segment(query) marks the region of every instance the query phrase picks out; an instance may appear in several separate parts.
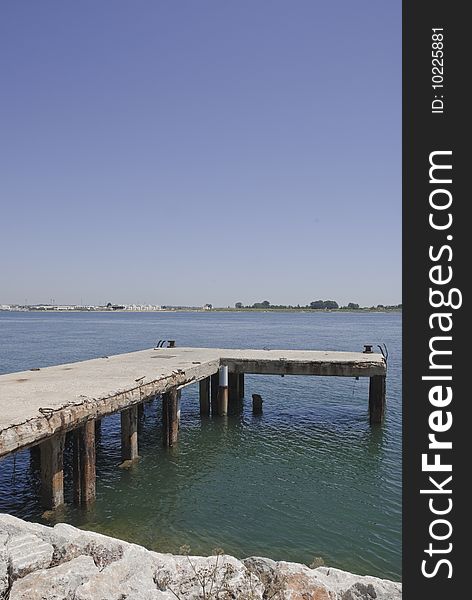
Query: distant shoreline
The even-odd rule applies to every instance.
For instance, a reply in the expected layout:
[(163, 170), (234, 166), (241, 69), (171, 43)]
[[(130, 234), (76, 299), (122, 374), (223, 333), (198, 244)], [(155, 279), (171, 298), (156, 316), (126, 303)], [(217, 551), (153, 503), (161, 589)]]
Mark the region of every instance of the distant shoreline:
[(382, 314), (391, 313), (402, 313), (402, 308), (386, 309), (374, 308), (346, 309), (342, 308), (336, 309), (320, 309), (298, 308), (275, 308), (271, 309), (263, 308), (243, 308), (239, 309), (233, 308), (214, 308), (210, 310), (199, 308), (176, 308), (174, 309), (144, 310), (104, 310), (96, 309), (40, 310), (22, 309), (10, 310), (0, 309), (0, 313), (24, 313), (47, 314), (93, 313), (107, 314), (140, 313), (171, 313), (184, 312), (207, 313), (220, 313), (224, 312), (233, 313), (302, 313), (310, 314), (331, 313), (350, 313), (354, 314), (365, 313), (378, 313)]

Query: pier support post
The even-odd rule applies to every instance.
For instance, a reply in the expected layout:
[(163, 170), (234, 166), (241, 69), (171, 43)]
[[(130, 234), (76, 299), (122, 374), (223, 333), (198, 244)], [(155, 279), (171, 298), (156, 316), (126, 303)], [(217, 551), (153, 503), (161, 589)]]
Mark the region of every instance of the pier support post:
[(178, 391), (175, 387), (168, 390), (162, 397), (163, 423), (163, 442), (165, 447), (172, 447), (177, 442), (178, 436)]
[(142, 405), (135, 405), (121, 412), (121, 455), (122, 461), (132, 461), (138, 458), (138, 418), (139, 406), (143, 406)]
[(229, 400), (232, 405), (240, 400), (239, 377), (239, 373), (229, 372), (228, 377)]
[(258, 394), (252, 394), (253, 404), (253, 414), (262, 414), (263, 410), (262, 406), (263, 402), (262, 397)]
[(41, 469), (41, 452), (40, 445), (36, 445), (29, 448), (30, 458), (30, 465), (32, 470), (35, 471), (40, 471)]
[(219, 373), (218, 371), (210, 376), (211, 387), (210, 385), (211, 390), (210, 392), (211, 398), (211, 411), (212, 415), (218, 415), (218, 399), (219, 377)]
[(199, 387), (200, 412), (200, 416), (209, 416), (210, 412), (210, 378), (208, 377), (199, 381)]
[(102, 419), (95, 419), (95, 444), (96, 446), (101, 443), (102, 435)]
[(74, 501), (77, 505), (88, 506), (95, 500), (96, 494), (96, 459), (95, 436), (95, 420), (90, 420), (74, 431), (73, 464)]
[(177, 392), (177, 429), (180, 430), (181, 416), (181, 399), (182, 393), (181, 389), (178, 389)]
[(239, 398), (242, 399), (244, 398), (245, 392), (244, 385), (245, 387), (244, 373), (239, 373)]
[(229, 395), (228, 384), (228, 366), (224, 366), (219, 368), (219, 377), (218, 400), (218, 416), (226, 416), (228, 413), (228, 399)]
[(40, 448), (41, 476), (41, 503), (45, 509), (53, 510), (64, 504), (63, 464), (63, 455), (65, 440), (65, 433), (59, 433), (41, 443)]
[(375, 424), (382, 423), (385, 409), (386, 385), (386, 379), (385, 375), (378, 375), (370, 377), (369, 390), (369, 403), (370, 423)]

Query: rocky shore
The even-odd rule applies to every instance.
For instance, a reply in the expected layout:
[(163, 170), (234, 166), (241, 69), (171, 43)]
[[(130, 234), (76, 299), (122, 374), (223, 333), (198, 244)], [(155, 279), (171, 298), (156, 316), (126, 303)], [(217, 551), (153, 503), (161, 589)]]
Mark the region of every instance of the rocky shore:
[(240, 560), (222, 553), (209, 557), (163, 554), (149, 551), (140, 546), (106, 536), (81, 530), (66, 524), (58, 524), (53, 528), (24, 521), (5, 514), (0, 514), (0, 600), (255, 600), (396, 600), (402, 597), (402, 584), (367, 576), (360, 576), (329, 567), (309, 568), (305, 565), (256, 557)]

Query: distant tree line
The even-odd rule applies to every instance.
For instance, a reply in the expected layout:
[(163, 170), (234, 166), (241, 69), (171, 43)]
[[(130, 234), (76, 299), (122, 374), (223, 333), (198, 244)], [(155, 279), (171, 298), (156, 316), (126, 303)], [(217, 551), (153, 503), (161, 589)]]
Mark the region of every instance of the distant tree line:
[(375, 306), (366, 307), (361, 307), (358, 303), (350, 302), (344, 306), (340, 306), (335, 300), (319, 300), (313, 301), (306, 305), (279, 305), (273, 304), (267, 300), (260, 302), (256, 302), (251, 305), (245, 305), (241, 302), (235, 302), (235, 309), (300, 309), (323, 310), (398, 310), (402, 308), (402, 304), (392, 305), (384, 305), (380, 304)]

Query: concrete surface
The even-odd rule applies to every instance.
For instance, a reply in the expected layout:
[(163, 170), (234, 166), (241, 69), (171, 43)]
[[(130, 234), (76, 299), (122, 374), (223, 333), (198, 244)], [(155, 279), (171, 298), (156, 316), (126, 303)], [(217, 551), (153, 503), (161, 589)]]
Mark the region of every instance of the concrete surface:
[(145, 399), (164, 392), (175, 386), (182, 386), (205, 378), (216, 372), (221, 365), (228, 365), (230, 370), (241, 373), (346, 376), (365, 376), (386, 375), (386, 365), (382, 355), (364, 353), (284, 350), (244, 350), (193, 348), (165, 348), (148, 350), (26, 371), (0, 375), (0, 458), (18, 449), (33, 445), (58, 432), (74, 428), (93, 418), (98, 418), (124, 409)]

